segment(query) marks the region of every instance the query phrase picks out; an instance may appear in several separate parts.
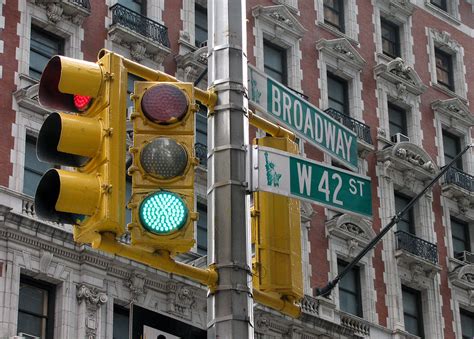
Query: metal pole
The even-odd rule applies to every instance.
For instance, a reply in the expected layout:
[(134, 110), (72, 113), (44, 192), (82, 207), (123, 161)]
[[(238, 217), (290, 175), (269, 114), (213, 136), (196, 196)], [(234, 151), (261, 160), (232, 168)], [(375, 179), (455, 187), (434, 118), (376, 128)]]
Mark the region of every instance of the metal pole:
[(215, 291), (210, 292), (208, 298), (208, 338), (253, 338), (253, 301), (251, 296), (250, 235), (249, 210), (249, 198), (246, 194), (246, 154), (248, 146), (248, 120), (245, 114), (247, 109), (248, 103), (244, 95), (247, 85), (246, 28), (246, 5), (244, 0), (209, 0), (208, 5), (208, 31), (209, 41), (208, 74), (209, 86), (214, 89), (218, 97), (214, 112), (208, 116), (208, 240), (208, 264), (214, 264), (218, 274), (218, 281)]
[(428, 185), (424, 187), (422, 191), (410, 200), (408, 204), (399, 212), (394, 216), (391, 220), (370, 242), (338, 275), (325, 286), (321, 288), (316, 288), (316, 295), (328, 296), (343, 276), (349, 272), (359, 261), (366, 254), (376, 246), (376, 245), (381, 239), (393, 226), (397, 224), (403, 215), (426, 193), (447, 171), (463, 154), (474, 145), (468, 145), (459, 153), (455, 157), (450, 163), (443, 167), (436, 177), (432, 179)]

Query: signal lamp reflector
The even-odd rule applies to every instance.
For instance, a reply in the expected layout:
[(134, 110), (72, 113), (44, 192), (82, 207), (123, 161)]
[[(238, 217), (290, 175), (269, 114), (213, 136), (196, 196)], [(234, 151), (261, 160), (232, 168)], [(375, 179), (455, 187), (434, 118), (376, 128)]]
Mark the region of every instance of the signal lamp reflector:
[(181, 120), (186, 116), (188, 109), (188, 99), (186, 95), (182, 90), (175, 86), (166, 84), (159, 84), (148, 89), (143, 96), (141, 102), (141, 107), (144, 114), (150, 121), (160, 124), (172, 124)]
[(78, 95), (74, 95), (73, 101), (74, 99), (74, 105), (78, 111), (82, 112), (89, 108), (92, 98), (89, 96)]
[(185, 172), (188, 161), (188, 155), (184, 147), (173, 139), (162, 137), (154, 139), (143, 147), (140, 156), (140, 163), (145, 172), (160, 179), (171, 179), (178, 176), (182, 176)]
[(171, 233), (180, 229), (185, 225), (188, 217), (188, 209), (185, 202), (181, 197), (174, 193), (166, 191), (159, 191), (147, 196), (140, 205), (139, 210), (139, 215), (140, 221), (143, 227), (150, 232), (157, 234), (166, 234)]

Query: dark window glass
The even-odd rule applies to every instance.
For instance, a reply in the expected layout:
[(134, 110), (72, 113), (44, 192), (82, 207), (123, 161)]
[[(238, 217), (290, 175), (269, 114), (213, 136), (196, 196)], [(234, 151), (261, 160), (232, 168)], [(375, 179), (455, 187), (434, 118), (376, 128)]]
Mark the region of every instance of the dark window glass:
[(287, 57), (286, 59), (287, 51), (282, 48), (267, 41), (264, 41), (264, 69), (265, 73), (272, 77), (277, 81), (287, 86)]
[(146, 81), (146, 80), (133, 74), (129, 73), (127, 75), (127, 110), (129, 107), (133, 107), (133, 102), (130, 97), (130, 94), (134, 92), (134, 85), (136, 81)]
[(118, 305), (114, 305), (113, 322), (113, 339), (129, 339), (129, 310), (125, 308)]
[(435, 6), (445, 11), (447, 11), (447, 4), (446, 0), (433, 0), (429, 1)]
[[(407, 232), (415, 235), (415, 230), (414, 219), (413, 208), (405, 213), (397, 224), (397, 230)], [(405, 196), (395, 192), (395, 209), (397, 213), (401, 211), (411, 200), (411, 198)]]
[(474, 338), (474, 313), (461, 309), (460, 311), (461, 323), (462, 335), (462, 339), (470, 339)]
[(197, 249), (198, 253), (202, 254), (206, 254), (207, 252), (207, 205), (199, 203), (197, 205), (199, 215), (199, 219), (197, 225)]
[(137, 13), (144, 15), (146, 15), (146, 1), (144, 0), (118, 0), (118, 3), (131, 10)]
[[(444, 154), (445, 164), (450, 163), (461, 150), (461, 141), (459, 137), (448, 132), (443, 130), (443, 142)], [(460, 157), (453, 166), (461, 170), (463, 168), (462, 164), (462, 160)]]
[[(362, 318), (361, 290), (360, 289), (360, 272), (358, 267), (354, 267), (339, 281), (339, 289), (340, 309), (345, 312), (353, 314)], [(338, 272), (340, 273), (348, 264), (342, 260), (338, 260)]]
[(336, 28), (342, 32), (345, 30), (344, 23), (344, 5), (343, 0), (324, 0), (324, 22)]
[(405, 330), (410, 333), (418, 336), (423, 337), (423, 324), (421, 300), (421, 295), (419, 291), (409, 288), (405, 286), (402, 286), (403, 310), (404, 314)]
[(19, 301), (18, 310), (18, 326), (17, 333), (23, 333), (47, 339), (53, 338), (54, 320), (54, 286), (46, 284), (27, 278), (22, 277), (20, 281)]
[(32, 25), (31, 29), (30, 52), (30, 56), (29, 75), (34, 78), (39, 80), (44, 68), (51, 57), (55, 55), (63, 55), (63, 49), (64, 41), (63, 39)]
[(389, 56), (395, 58), (400, 56), (400, 50), (399, 27), (395, 24), (384, 19), (381, 19), (382, 43), (382, 49), (384, 54)]
[(471, 248), (470, 247), (470, 241), (469, 224), (453, 218), (451, 218), (451, 231), (452, 235), (453, 247), (454, 256), (457, 257), (464, 251), (470, 252)]
[(452, 55), (444, 52), (436, 48), (435, 51), (436, 68), (437, 82), (441, 85), (453, 91), (454, 91), (453, 68), (452, 59)]
[(388, 105), (389, 123), (389, 130), (390, 136), (397, 134), (395, 133), (400, 133), (404, 135), (408, 135), (407, 131), (406, 112), (405, 110), (397, 106), (393, 105), (389, 103)]
[(36, 140), (34, 137), (27, 135), (26, 139), (25, 148), (25, 159), (24, 172), (23, 193), (28, 194), (26, 195), (34, 196), (39, 182), (42, 176), (48, 169), (52, 168), (52, 165), (47, 163), (41, 162), (38, 159), (36, 153)]
[(347, 81), (332, 74), (328, 72), (327, 76), (328, 92), (328, 101), (329, 107), (334, 109), (344, 114), (349, 115), (348, 86)]
[(208, 39), (207, 16), (207, 9), (197, 4), (195, 6), (195, 46), (199, 46)]
[(205, 145), (207, 145), (207, 109), (206, 107), (202, 105), (196, 115), (196, 142)]

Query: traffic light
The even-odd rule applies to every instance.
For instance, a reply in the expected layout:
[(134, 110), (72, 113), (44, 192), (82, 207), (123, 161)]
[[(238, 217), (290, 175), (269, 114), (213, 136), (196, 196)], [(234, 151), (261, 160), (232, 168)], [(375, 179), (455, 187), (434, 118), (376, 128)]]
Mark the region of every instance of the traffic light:
[[(299, 200), (267, 192), (255, 192), (253, 196), (253, 207), (251, 212), (252, 220), (252, 243), (255, 249), (255, 254), (253, 258), (253, 269), (254, 273), (253, 286), (259, 291), (275, 295), (284, 300), (291, 302), (299, 301), (303, 296), (303, 286), (301, 248), (301, 236), (300, 205)], [(256, 139), (259, 146), (266, 146), (293, 153), (297, 153), (297, 144), (285, 137), (267, 137)]]
[(74, 240), (81, 243), (93, 243), (100, 240), (100, 232), (111, 232), (118, 236), (124, 233), (125, 179), (125, 152), (126, 144), (125, 123), (127, 74), (120, 56), (103, 51), (99, 55), (99, 60), (95, 63), (55, 55), (48, 63), (42, 75), (39, 87), (39, 101), (44, 107), (69, 113), (52, 113), (47, 117), (40, 130), (37, 142), (37, 155), (40, 161), (71, 167), (74, 170), (51, 169), (44, 174), (40, 181), (35, 194), (36, 213), (41, 218), (53, 221), (74, 224)]
[(194, 88), (192, 83), (152, 82), (135, 82), (134, 95), (134, 112), (131, 116), (133, 123), (133, 146), (130, 150), (133, 156), (133, 163), (128, 172), (132, 177), (132, 196), (128, 206), (132, 211), (132, 221), (128, 226), (131, 236), (132, 245), (149, 252), (164, 250), (169, 252), (173, 255), (189, 251), (194, 244), (194, 222), (197, 218), (194, 201), (194, 168), (199, 163), (194, 154), (195, 132), (194, 114), (198, 109), (194, 96)]

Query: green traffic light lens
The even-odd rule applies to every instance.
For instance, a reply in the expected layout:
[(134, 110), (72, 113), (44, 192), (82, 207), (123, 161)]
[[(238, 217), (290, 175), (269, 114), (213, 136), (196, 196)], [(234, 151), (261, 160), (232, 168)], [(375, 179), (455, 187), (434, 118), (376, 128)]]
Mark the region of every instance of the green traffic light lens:
[(159, 191), (147, 196), (140, 205), (139, 212), (140, 221), (143, 227), (150, 232), (157, 234), (166, 234), (171, 233), (180, 229), (185, 225), (188, 217), (188, 209), (185, 202), (181, 197), (174, 193), (166, 191)]

